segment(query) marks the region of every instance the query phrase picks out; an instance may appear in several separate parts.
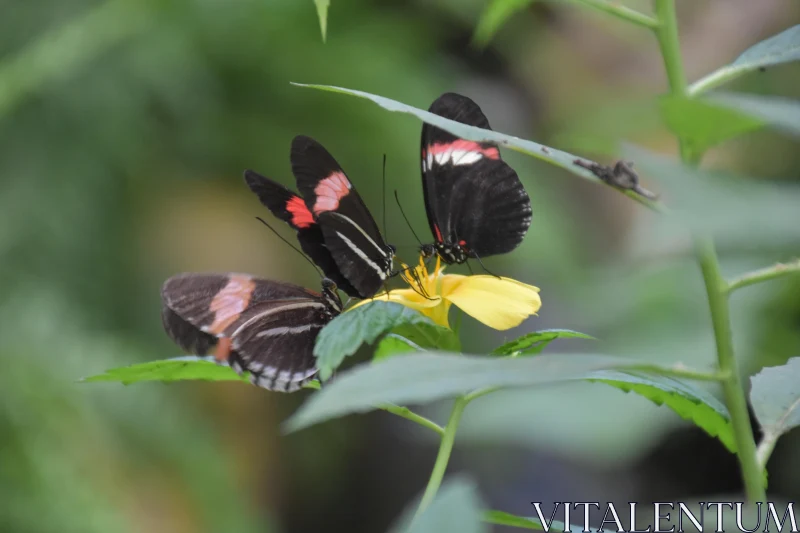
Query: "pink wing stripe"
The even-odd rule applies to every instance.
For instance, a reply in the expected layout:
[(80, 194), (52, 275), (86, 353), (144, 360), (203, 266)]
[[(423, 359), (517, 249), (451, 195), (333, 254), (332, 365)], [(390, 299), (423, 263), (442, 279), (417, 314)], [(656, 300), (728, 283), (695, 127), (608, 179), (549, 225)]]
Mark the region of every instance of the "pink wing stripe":
[(351, 184), (345, 175), (341, 172), (335, 172), (328, 177), (320, 181), (315, 188), (316, 201), (313, 208), (314, 213), (318, 215), (323, 212), (337, 210), (340, 200), (348, 194), (351, 188)]

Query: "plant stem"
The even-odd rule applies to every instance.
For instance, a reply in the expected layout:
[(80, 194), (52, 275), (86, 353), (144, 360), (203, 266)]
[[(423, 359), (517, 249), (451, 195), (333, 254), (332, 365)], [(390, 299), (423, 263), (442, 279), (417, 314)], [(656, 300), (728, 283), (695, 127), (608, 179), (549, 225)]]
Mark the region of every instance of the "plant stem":
[(800, 274), (800, 260), (796, 260), (785, 264), (781, 263), (745, 274), (732, 280), (728, 284), (728, 292), (730, 293), (740, 288), (781, 277), (793, 274)]
[[(743, 388), (733, 349), (727, 294), (728, 286), (721, 274), (717, 255), (711, 239), (695, 237), (696, 254), (704, 277), (716, 342), (718, 363), (721, 372), (728, 374), (722, 385), (726, 404), (730, 413), (737, 448), (737, 452), (748, 500), (752, 502), (767, 501), (762, 481), (762, 471), (757, 461), (755, 443)], [(674, 0), (655, 0), (656, 11), (660, 24), (656, 32), (665, 65), (671, 93), (678, 96), (687, 96), (687, 86), (680, 53)], [(701, 154), (692, 154), (686, 144), (679, 138), (681, 157), (686, 164), (698, 164)]]
[(659, 25), (657, 20), (632, 9), (607, 0), (573, 0), (576, 2), (621, 19), (635, 24), (653, 29)]
[(422, 416), (415, 413), (406, 407), (398, 406), (391, 404), (383, 404), (378, 407), (383, 410), (416, 423), (421, 426), (432, 430), (441, 436), (443, 436), (445, 432), (444, 428), (443, 428), (434, 422)]
[(722, 85), (739, 77), (750, 70), (746, 68), (725, 66), (700, 79), (689, 86), (687, 90), (688, 95), (694, 97)]
[(717, 257), (712, 240), (699, 238), (696, 243), (698, 256), (706, 287), (716, 341), (720, 369), (724, 372), (728, 372), (728, 377), (722, 384), (726, 404), (730, 413), (737, 447), (737, 452), (748, 498), (751, 503), (767, 501), (762, 481), (762, 470), (757, 461), (756, 448), (742, 383), (733, 349), (727, 295), (728, 286), (721, 274)]
[(423, 513), (433, 500), (442, 482), (449, 460), (454, 443), (457, 429), (465, 407), (470, 401), (465, 395), (456, 399), (448, 421), (445, 427), (433, 470), (415, 515), (415, 519)]

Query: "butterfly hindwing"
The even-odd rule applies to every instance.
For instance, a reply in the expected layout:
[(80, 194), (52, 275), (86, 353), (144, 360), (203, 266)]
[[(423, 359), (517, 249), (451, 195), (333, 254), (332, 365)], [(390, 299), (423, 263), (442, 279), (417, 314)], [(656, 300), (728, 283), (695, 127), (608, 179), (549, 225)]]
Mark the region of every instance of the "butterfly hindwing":
[(358, 292), (341, 273), (333, 257), (325, 244), (322, 230), (309, 210), (303, 198), (284, 186), (251, 170), (246, 170), (245, 175), (245, 180), (250, 189), (257, 195), (262, 204), (270, 210), (274, 216), (287, 223), (297, 232), (297, 238), (303, 251), (323, 272), (325, 276), (335, 282), (339, 289), (351, 296), (358, 296)]
[[(375, 221), (358, 193), (340, 166), (329, 152), (316, 141), (306, 136), (297, 136), (292, 142), (291, 161), (298, 188), (309, 209), (321, 226), (326, 245), (344, 276), (356, 289), (360, 298), (372, 297), (392, 271), (393, 249), (385, 243)], [(377, 265), (381, 271), (381, 275), (376, 275), (373, 265)]]
[(317, 373), (313, 351), (315, 339), (320, 330), (341, 311), (341, 304), (334, 290), (325, 289), (325, 294), (321, 295), (294, 285), (259, 279), (246, 274), (180, 274), (167, 280), (162, 287), (163, 319), (165, 330), (179, 346), (198, 355), (206, 355), (212, 348), (216, 348), (215, 357), (219, 363), (228, 364), (240, 373), (249, 372), (251, 381), (266, 389), (290, 392), (299, 388)]
[[(423, 190), (428, 221), (436, 242), (464, 247), (471, 256), (483, 257), (511, 251), (519, 245), (530, 224), (531, 215), (530, 200), (515, 171), (502, 160), (497, 146), (492, 143), (479, 143), (459, 138), (435, 126), (424, 124), (422, 132), (422, 162)], [(429, 111), (442, 117), (485, 129), (491, 129), (488, 120), (475, 102), (464, 96), (453, 93), (445, 93), (430, 106)]]

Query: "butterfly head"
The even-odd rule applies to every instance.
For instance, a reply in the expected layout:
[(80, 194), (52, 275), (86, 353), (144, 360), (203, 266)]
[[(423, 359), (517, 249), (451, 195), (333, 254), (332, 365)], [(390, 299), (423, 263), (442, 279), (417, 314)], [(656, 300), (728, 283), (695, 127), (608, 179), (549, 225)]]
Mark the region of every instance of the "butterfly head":
[(331, 314), (338, 315), (342, 310), (342, 303), (338, 293), (338, 288), (335, 282), (328, 278), (324, 278), (322, 281), (322, 298), (328, 309)]

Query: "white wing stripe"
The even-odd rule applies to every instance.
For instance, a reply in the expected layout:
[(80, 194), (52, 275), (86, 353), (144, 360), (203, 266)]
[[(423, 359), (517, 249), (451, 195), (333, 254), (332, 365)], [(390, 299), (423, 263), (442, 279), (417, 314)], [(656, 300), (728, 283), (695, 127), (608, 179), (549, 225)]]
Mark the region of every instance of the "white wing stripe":
[(290, 334), (296, 334), (303, 333), (315, 328), (322, 328), (324, 324), (312, 324), (314, 323), (300, 326), (293, 326), (295, 327), (287, 326), (277, 327), (261, 331), (255, 335), (257, 337), (269, 337)]
[(386, 279), (386, 274), (382, 268), (374, 262), (360, 249), (350, 240), (346, 236), (341, 233), (337, 231), (337, 234), (353, 252), (365, 262), (372, 268), (373, 268), (382, 281)]
[(267, 316), (274, 314), (297, 309), (314, 308), (324, 309), (325, 305), (321, 302), (307, 301), (308, 302), (289, 304), (277, 307), (267, 310), (252, 317), (239, 326), (230, 336), (235, 339), (235, 338), (242, 330), (255, 321)]

